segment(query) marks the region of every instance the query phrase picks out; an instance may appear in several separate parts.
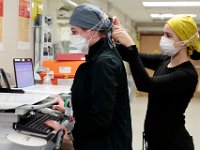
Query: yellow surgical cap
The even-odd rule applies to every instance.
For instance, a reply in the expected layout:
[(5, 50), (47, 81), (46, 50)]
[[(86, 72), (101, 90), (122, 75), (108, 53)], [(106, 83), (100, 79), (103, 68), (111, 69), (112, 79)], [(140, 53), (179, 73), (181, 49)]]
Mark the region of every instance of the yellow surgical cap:
[(178, 16), (173, 18), (172, 18), (167, 21), (167, 22), (173, 30), (178, 36), (182, 41), (184, 41), (190, 39), (191, 42), (185, 42), (185, 43), (187, 46), (189, 51), (189, 55), (192, 55), (194, 50), (200, 53), (200, 42), (199, 38), (198, 29), (197, 25), (193, 18), (194, 17), (188, 16)]

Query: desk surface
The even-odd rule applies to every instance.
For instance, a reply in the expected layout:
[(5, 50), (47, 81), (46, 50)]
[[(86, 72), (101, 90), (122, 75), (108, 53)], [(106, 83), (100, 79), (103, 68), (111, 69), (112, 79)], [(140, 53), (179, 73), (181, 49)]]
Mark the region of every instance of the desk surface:
[(47, 85), (41, 84), (37, 84), (35, 85), (22, 88), (25, 92), (26, 93), (33, 93), (44, 94), (48, 94), (53, 95), (61, 93), (69, 93), (71, 92), (70, 88), (72, 87), (68, 85), (64, 86), (66, 85)]
[(18, 94), (12, 93), (0, 93), (0, 108), (1, 110), (14, 109), (20, 106), (27, 104), (34, 104), (43, 100), (49, 96), (46, 94), (34, 94), (36, 93), (30, 94), (25, 94), (27, 93), (22, 94), (16, 93)]

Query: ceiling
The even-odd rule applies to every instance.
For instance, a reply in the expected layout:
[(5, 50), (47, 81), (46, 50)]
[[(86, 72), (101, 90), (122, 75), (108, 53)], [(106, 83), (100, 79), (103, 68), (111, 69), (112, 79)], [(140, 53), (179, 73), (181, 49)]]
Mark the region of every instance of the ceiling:
[[(152, 1), (165, 1), (163, 0), (109, 0), (113, 6), (114, 5), (117, 8), (121, 10), (121, 11), (132, 19), (136, 24), (136, 26), (151, 26), (149, 25), (156, 26), (163, 25), (165, 21), (166, 20), (153, 20), (150, 16), (150, 14), (154, 13), (159, 14), (167, 13), (172, 14), (170, 13), (176, 14), (180, 14), (178, 13), (185, 14), (197, 14), (197, 16), (195, 19), (198, 23), (199, 25), (200, 21), (200, 8), (198, 7), (187, 8), (185, 7), (176, 7), (168, 8), (170, 7), (154, 8), (144, 8), (142, 2), (143, 1), (149, 2)], [(184, 1), (182, 0), (164, 0), (167, 1)], [(191, 0), (183, 0), (188, 2), (193, 1)], [(200, 0), (193, 0), (194, 1), (200, 1)]]

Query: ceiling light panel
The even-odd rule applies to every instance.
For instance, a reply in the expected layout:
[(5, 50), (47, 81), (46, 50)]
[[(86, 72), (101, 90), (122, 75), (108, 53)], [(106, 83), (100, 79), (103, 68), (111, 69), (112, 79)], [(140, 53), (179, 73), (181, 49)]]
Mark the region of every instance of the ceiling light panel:
[(200, 7), (200, 1), (189, 1), (191, 2), (185, 1), (171, 2), (167, 1), (169, 2), (143, 2), (143, 6), (146, 7)]
[(177, 16), (184, 15), (195, 17), (198, 15), (195, 14), (150, 14), (151, 18), (163, 19), (170, 18)]

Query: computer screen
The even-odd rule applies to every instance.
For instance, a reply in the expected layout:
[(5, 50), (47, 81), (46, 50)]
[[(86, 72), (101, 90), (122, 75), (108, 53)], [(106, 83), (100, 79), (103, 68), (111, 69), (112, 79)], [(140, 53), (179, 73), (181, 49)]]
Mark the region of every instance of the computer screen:
[(13, 59), (14, 69), (16, 84), (17, 88), (21, 88), (33, 85), (35, 84), (34, 75), (32, 60), (31, 58), (15, 58)]

